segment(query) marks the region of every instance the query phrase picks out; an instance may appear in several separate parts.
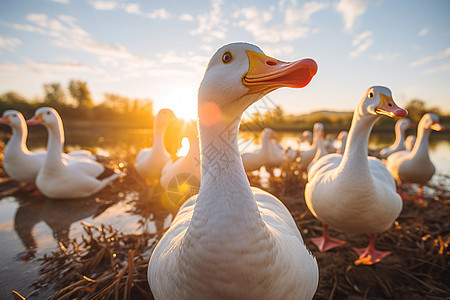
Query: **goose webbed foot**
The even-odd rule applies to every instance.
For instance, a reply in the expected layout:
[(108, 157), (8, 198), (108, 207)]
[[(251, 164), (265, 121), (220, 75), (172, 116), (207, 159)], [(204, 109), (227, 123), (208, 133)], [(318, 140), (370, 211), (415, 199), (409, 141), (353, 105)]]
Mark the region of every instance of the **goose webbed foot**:
[(346, 243), (345, 241), (340, 240), (332, 238), (328, 235), (328, 231), (327, 224), (323, 223), (323, 235), (320, 237), (316, 238), (312, 238), (311, 240), (318, 248), (320, 252), (325, 252), (329, 250), (340, 246)]

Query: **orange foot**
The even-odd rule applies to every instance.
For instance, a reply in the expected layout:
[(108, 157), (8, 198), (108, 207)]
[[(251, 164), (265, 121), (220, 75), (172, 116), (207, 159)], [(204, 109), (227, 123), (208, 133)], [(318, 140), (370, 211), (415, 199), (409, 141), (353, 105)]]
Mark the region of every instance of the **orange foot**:
[(387, 252), (378, 251), (374, 249), (362, 248), (352, 248), (359, 256), (359, 257), (355, 262), (356, 265), (362, 264), (367, 265), (371, 265), (379, 262), (384, 258), (390, 254), (392, 252), (386, 251)]
[(345, 241), (334, 239), (324, 235), (324, 236), (317, 238), (312, 238), (311, 240), (318, 248), (320, 252), (325, 252), (336, 247), (338, 247), (346, 243)]

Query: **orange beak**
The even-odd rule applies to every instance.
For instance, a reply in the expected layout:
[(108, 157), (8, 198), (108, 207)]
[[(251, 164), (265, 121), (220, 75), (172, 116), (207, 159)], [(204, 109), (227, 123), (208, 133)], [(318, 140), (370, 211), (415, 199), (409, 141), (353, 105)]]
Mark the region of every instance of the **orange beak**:
[(444, 126), (439, 123), (435, 123), (430, 126), (430, 128), (433, 130), (438, 131), (442, 131), (446, 128)]
[(0, 118), (0, 124), (8, 124), (9, 122), (8, 116)]
[(249, 58), (249, 70), (246, 75), (242, 78), (243, 83), (249, 90), (248, 94), (262, 93), (266, 94), (277, 89), (282, 87), (301, 88), (306, 86), (317, 72), (318, 67), (315, 61), (311, 59), (304, 59), (292, 62), (284, 62), (257, 52), (247, 50), (247, 54)]
[(375, 111), (376, 113), (381, 115), (385, 115), (389, 117), (406, 117), (408, 113), (405, 109), (398, 107), (395, 103), (392, 97), (382, 94), (380, 94), (380, 103), (378, 106)]
[(42, 115), (40, 114), (38, 115), (36, 115), (26, 121), (27, 125), (36, 125), (44, 123), (43, 118), (42, 120)]

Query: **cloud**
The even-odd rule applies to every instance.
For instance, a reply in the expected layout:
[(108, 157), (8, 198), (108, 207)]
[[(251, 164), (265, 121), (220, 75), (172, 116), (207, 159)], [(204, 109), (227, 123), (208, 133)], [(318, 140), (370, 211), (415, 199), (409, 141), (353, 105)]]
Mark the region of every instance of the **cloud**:
[(267, 55), (275, 57), (285, 57), (290, 55), (294, 53), (294, 47), (289, 45), (269, 44), (267, 45), (262, 45), (262, 47)]
[(358, 47), (357, 48), (350, 52), (349, 56), (353, 58), (354, 58), (358, 57), (361, 53), (365, 51), (373, 44), (374, 40), (370, 37), (373, 33), (373, 32), (369, 30), (360, 34), (352, 41), (352, 45), (356, 47)]
[(66, 4), (66, 5), (69, 4), (69, 0), (50, 0), (50, 1), (59, 3)]
[(271, 24), (275, 18), (274, 17), (274, 11), (266, 10), (261, 10), (255, 7), (247, 7), (238, 9), (234, 12), (233, 17), (240, 20), (236, 23), (236, 26), (241, 27), (254, 36), (255, 40), (262, 42), (269, 42), (276, 43), (282, 41), (292, 41), (301, 38), (307, 37), (311, 32), (310, 28), (301, 24), (309, 22), (311, 15), (318, 11), (319, 11), (328, 7), (328, 5), (324, 5), (313, 2), (308, 2), (300, 9), (290, 8), (281, 13), (285, 14), (283, 18), (284, 22), (276, 24)]
[(330, 4), (326, 3), (321, 3), (314, 1), (310, 2), (308, 2), (304, 3), (303, 7), (299, 9), (290, 8), (285, 10), (285, 19), (287, 24), (292, 24), (297, 22), (304, 23), (308, 23), (310, 20), (311, 16), (315, 13), (328, 8)]
[(195, 35), (201, 35), (204, 42), (210, 42), (217, 39), (224, 39), (226, 36), (228, 21), (223, 18), (222, 14), (221, 7), (223, 0), (212, 0), (212, 10), (208, 13), (202, 14), (197, 16), (198, 26), (196, 29), (190, 31), (190, 34)]
[[(14, 37), (12, 38), (7, 38), (0, 36), (0, 51), (2, 48), (8, 50), (6, 51), (14, 52), (16, 47), (22, 43), (20, 40)], [(0, 52), (1, 54), (1, 50)]]
[(337, 11), (341, 13), (344, 20), (345, 26), (345, 30), (349, 31), (353, 29), (355, 21), (359, 17), (364, 14), (368, 6), (368, 0), (340, 0), (336, 7)]
[(362, 42), (373, 34), (373, 32), (369, 30), (366, 31), (360, 34), (352, 41), (352, 45), (355, 46), (359, 45)]
[(73, 72), (85, 72), (99, 74), (104, 73), (104, 70), (100, 68), (88, 66), (74, 62), (70, 63), (52, 63), (36, 62), (29, 60), (26, 65), (31, 68), (35, 73), (42, 74), (50, 74), (50, 72), (58, 72), (62, 73)]
[(8, 62), (0, 62), (0, 71), (10, 71), (17, 70), (18, 68), (18, 66), (16, 64)]
[(65, 4), (69, 4), (69, 0), (51, 0), (49, 1)]
[(424, 28), (422, 29), (418, 32), (419, 37), (420, 36), (426, 36), (424, 35), (428, 34), (429, 30), (428, 28)]
[(121, 4), (117, 1), (91, 1), (87, 2), (95, 9), (100, 10), (111, 10), (120, 9), (124, 10), (127, 14), (132, 14), (147, 18), (156, 19), (166, 19), (170, 18), (170, 14), (163, 8), (157, 9), (152, 12), (143, 12), (140, 8), (140, 4), (136, 3)]
[(146, 13), (141, 11), (140, 9), (140, 5), (136, 3), (125, 4), (124, 9), (125, 11), (130, 14), (135, 14), (144, 17), (154, 19), (158, 19), (156, 18), (163, 19), (167, 19), (171, 16), (170, 15), (164, 8), (158, 9), (150, 13)]
[(182, 21), (194, 21), (194, 17), (192, 15), (188, 14), (182, 14), (179, 19)]
[(93, 7), (98, 10), (113, 10), (117, 8), (118, 7), (118, 3), (114, 1), (89, 1), (89, 4)]
[(426, 64), (435, 60), (437, 60), (450, 56), (450, 47), (449, 47), (444, 50), (434, 55), (427, 56), (420, 59), (412, 62), (410, 63), (410, 67), (415, 67)]
[(443, 64), (439, 66), (434, 68), (429, 69), (424, 71), (423, 74), (428, 75), (436, 74), (437, 73), (441, 73), (445, 72), (450, 71), (450, 64)]
[(375, 55), (374, 55), (370, 58), (374, 61), (393, 61), (402, 55), (398, 52), (395, 53), (382, 53)]

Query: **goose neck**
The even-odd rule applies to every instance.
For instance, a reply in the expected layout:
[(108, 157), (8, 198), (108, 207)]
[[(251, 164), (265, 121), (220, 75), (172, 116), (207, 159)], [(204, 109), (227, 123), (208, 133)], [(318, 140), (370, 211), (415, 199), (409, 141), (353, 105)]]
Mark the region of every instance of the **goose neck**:
[(156, 129), (156, 127), (153, 136), (153, 148), (160, 149), (165, 149), (164, 144), (164, 140), (165, 128), (160, 129), (162, 128)]
[(413, 156), (417, 156), (422, 155), (428, 156), (429, 148), (429, 138), (431, 134), (431, 130), (429, 129), (420, 128), (417, 134), (417, 138), (413, 148), (411, 151), (411, 155)]
[(404, 146), (405, 138), (405, 130), (401, 128), (400, 129), (400, 126), (395, 128), (395, 140), (393, 146), (393, 147), (397, 148), (399, 146), (403, 144)]
[(54, 166), (63, 165), (62, 160), (62, 154), (64, 142), (63, 128), (61, 123), (59, 126), (47, 125), (48, 134), (47, 151), (46, 162), (44, 164)]
[(379, 117), (370, 115), (361, 115), (355, 111), (347, 139), (341, 163), (338, 169), (341, 171), (346, 170), (353, 172), (356, 170), (369, 170), (368, 159), (368, 142), (371, 131), (375, 123)]
[(200, 124), (201, 184), (192, 221), (192, 230), (197, 227), (207, 229), (205, 233), (218, 237), (234, 232), (239, 232), (243, 234), (253, 234), (257, 231), (267, 231), (267, 227), (263, 223), (245, 172), (238, 147), (238, 132), (240, 121), (240, 116), (229, 122), (220, 121), (213, 126), (209, 126)]
[(20, 130), (11, 126), (11, 130), (12, 132), (11, 137), (7, 144), (5, 148), (5, 155), (11, 154), (24, 153), (28, 153), (29, 151), (27, 148), (26, 144), (27, 132), (26, 126), (21, 126)]

